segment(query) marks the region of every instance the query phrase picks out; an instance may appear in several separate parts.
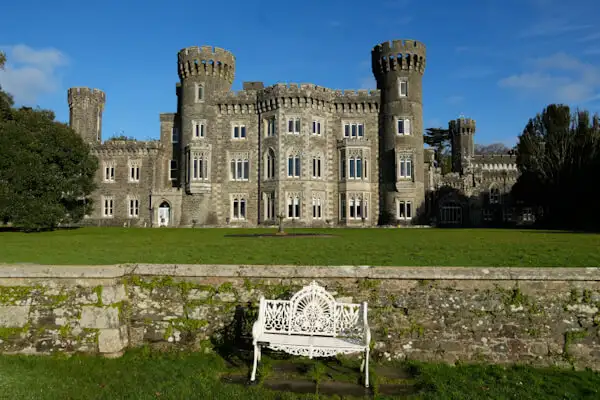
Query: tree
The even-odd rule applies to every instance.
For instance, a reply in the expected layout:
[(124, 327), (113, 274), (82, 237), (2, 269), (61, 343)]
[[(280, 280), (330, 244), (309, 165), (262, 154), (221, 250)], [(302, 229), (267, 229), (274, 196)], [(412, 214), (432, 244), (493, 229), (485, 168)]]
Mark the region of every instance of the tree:
[(427, 128), (424, 137), (424, 143), (435, 149), (435, 158), (442, 171), (443, 174), (451, 171), (451, 157), (450, 153), (451, 147), (450, 145), (451, 141), (451, 134), (449, 129), (445, 129), (440, 127), (441, 128)]
[(54, 120), (54, 113), (50, 111), (23, 107), (19, 109), (12, 108), (12, 98), (0, 90), (0, 101), (8, 99), (8, 108), (0, 117), (0, 187), (0, 220), (9, 221), (15, 226), (28, 230), (54, 229), (60, 223), (78, 222), (91, 211), (89, 195), (95, 189), (94, 176), (98, 167), (98, 160), (90, 154), (89, 146), (67, 125)]
[(600, 130), (597, 115), (592, 119), (587, 111), (571, 112), (568, 106), (552, 104), (547, 107), (539, 114), (529, 120), (523, 132), (519, 137), (517, 148), (517, 163), (521, 174), (512, 190), (515, 198), (531, 205), (541, 207), (544, 211), (545, 222), (553, 227), (587, 228), (600, 226), (600, 219), (596, 210), (595, 180), (600, 172)]

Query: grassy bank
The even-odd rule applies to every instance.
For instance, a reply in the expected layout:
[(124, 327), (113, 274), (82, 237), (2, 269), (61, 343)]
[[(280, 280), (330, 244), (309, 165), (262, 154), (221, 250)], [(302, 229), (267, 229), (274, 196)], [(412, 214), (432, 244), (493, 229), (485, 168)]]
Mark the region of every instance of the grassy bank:
[[(154, 353), (142, 350), (130, 351), (121, 359), (108, 359), (78, 356), (69, 359), (29, 356), (0, 356), (0, 399), (38, 400), (161, 399), (205, 399), (218, 400), (330, 399), (333, 397), (270, 391), (261, 383), (251, 386), (221, 382), (220, 375), (231, 370), (222, 358), (213, 354), (185, 353)], [(578, 372), (554, 369), (537, 369), (526, 367), (507, 367), (478, 365), (453, 367), (444, 365), (419, 364), (407, 365), (398, 364), (390, 368), (403, 368), (410, 374), (409, 379), (415, 387), (416, 393), (406, 398), (437, 399), (596, 399), (600, 396), (600, 375), (589, 371)], [(403, 397), (376, 395), (375, 399), (398, 399)], [(372, 389), (377, 393), (380, 384), (375, 376)], [(240, 373), (248, 371), (246, 367), (237, 369)], [(316, 381), (327, 379), (326, 373)], [(322, 367), (316, 369), (326, 372)]]
[(455, 266), (576, 267), (600, 265), (600, 235), (594, 234), (522, 230), (468, 229), (346, 229), (310, 230), (290, 229), (289, 232), (318, 232), (336, 235), (332, 237), (226, 237), (232, 234), (274, 232), (274, 229), (164, 229), (85, 228), (39, 233), (0, 232), (0, 263), (24, 262), (51, 264), (169, 263), (270, 264), (327, 265), (437, 266)]

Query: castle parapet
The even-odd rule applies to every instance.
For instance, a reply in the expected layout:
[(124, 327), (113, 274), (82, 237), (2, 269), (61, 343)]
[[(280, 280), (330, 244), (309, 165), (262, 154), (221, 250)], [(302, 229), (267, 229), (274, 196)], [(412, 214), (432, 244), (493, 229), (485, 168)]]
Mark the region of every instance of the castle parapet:
[(375, 74), (384, 74), (392, 70), (399, 70), (416, 71), (422, 74), (424, 73), (426, 62), (426, 46), (421, 42), (413, 40), (395, 40), (381, 43), (375, 46), (372, 51), (372, 56), (373, 70)]
[(99, 156), (133, 155), (142, 155), (157, 152), (163, 149), (163, 145), (157, 140), (143, 141), (131, 140), (109, 139), (100, 144), (93, 145), (91, 149), (92, 154)]
[(73, 87), (68, 89), (68, 103), (71, 108), (75, 104), (79, 104), (82, 100), (86, 99), (90, 99), (95, 101), (99, 103), (102, 107), (106, 101), (106, 97), (105, 92), (99, 89), (94, 88), (80, 87)]
[(219, 47), (205, 46), (192, 46), (180, 50), (178, 54), (178, 71), (180, 79), (184, 79), (191, 76), (200, 75), (209, 75), (218, 76), (226, 80), (231, 84), (233, 82), (235, 73), (235, 58), (232, 53)]

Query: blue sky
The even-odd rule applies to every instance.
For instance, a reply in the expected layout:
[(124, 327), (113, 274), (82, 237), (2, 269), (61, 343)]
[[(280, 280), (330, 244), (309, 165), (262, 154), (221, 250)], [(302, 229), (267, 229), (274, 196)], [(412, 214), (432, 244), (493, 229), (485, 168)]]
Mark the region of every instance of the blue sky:
[(181, 48), (196, 45), (212, 45), (231, 50), (236, 57), (236, 78), (233, 89), (240, 90), (243, 81), (262, 81), (269, 85), (279, 82), (307, 82), (338, 89), (375, 88), (370, 66), (370, 50), (375, 44), (392, 39), (417, 39), (427, 45), (427, 64), (424, 80), (424, 119), (426, 127), (447, 125), (447, 121), (462, 114), (476, 119), (478, 124), (477, 143), (503, 142), (512, 145), (528, 119), (549, 103), (559, 102), (600, 112), (600, 27), (594, 19), (600, 14), (600, 0), (455, 0), (451, 1), (397, 0), (347, 1), (331, 0), (284, 2), (280, 0), (230, 1), (210, 1), (106, 0), (99, 2), (60, 0), (25, 0), (11, 3), (0, 24), (0, 47), (8, 56), (7, 69), (0, 72), (0, 85), (15, 95), (16, 103), (54, 109), (59, 120), (68, 121), (67, 88), (73, 86), (99, 87), (108, 94), (103, 127), (104, 139), (119, 132), (141, 139), (159, 138), (159, 113), (176, 111), (177, 53)]

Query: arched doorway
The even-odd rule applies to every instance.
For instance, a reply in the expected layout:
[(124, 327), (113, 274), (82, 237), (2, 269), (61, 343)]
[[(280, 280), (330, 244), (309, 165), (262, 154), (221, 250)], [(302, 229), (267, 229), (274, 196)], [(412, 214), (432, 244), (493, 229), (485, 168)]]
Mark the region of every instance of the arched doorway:
[(170, 222), (171, 213), (170, 212), (170, 206), (168, 202), (164, 201), (160, 204), (158, 211), (158, 221), (159, 227), (165, 226), (169, 226)]

